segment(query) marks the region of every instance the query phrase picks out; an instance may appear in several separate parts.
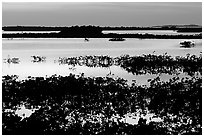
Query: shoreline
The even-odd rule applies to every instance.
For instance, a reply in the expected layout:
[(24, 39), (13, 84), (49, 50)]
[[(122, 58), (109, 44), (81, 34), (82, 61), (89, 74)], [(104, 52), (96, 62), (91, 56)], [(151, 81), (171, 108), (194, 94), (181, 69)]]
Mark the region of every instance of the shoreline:
[(76, 35), (68, 34), (50, 33), (46, 34), (40, 33), (37, 34), (33, 33), (23, 33), (21, 34), (2, 34), (2, 38), (131, 38), (148, 39), (202, 39), (202, 34), (188, 35), (163, 35), (145, 34), (114, 34), (108, 33), (110, 34), (91, 35)]

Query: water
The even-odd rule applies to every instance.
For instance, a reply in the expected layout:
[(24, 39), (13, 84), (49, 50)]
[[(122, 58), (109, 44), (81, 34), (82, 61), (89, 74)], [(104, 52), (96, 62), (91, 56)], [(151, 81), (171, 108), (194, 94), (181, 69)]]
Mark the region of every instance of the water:
[(201, 34), (199, 33), (189, 33), (191, 32), (185, 33), (180, 32), (178, 33), (177, 31), (171, 30), (106, 30), (108, 31), (103, 31), (104, 34), (112, 33), (123, 34), (138, 34), (136, 33), (140, 34), (144, 34), (149, 33), (147, 34), (162, 35), (188, 35)]
[[(143, 40), (135, 39), (126, 39), (126, 41), (120, 42), (121, 41), (112, 42), (108, 41), (109, 39), (100, 38), (92, 39), (91, 38), (89, 42), (85, 42), (84, 39), (78, 38), (70, 38), (66, 39), (15, 39), (11, 40), (5, 39), (2, 40), (2, 55), (3, 59), (15, 57), (18, 57), (20, 60), (19, 64), (7, 63), (2, 63), (2, 75), (19, 75), (19, 79), (24, 79), (29, 76), (50, 76), (54, 74), (65, 76), (71, 73), (75, 74), (79, 74), (83, 73), (87, 76), (91, 77), (104, 76), (111, 74), (111, 77), (120, 77), (129, 80), (129, 81), (136, 80), (137, 84), (143, 84), (148, 85), (147, 79), (154, 79), (157, 75), (152, 75), (148, 74), (142, 75), (134, 75), (126, 71), (118, 66), (111, 66), (107, 68), (97, 67), (78, 66), (73, 66), (65, 64), (60, 64), (55, 61), (62, 57), (72, 57), (90, 55), (108, 55), (112, 57), (116, 57), (121, 55), (128, 54), (132, 56), (146, 54), (163, 54), (167, 52), (170, 55), (174, 57), (177, 56), (184, 56), (189, 53), (193, 54), (198, 56), (202, 50), (202, 40), (195, 40), (196, 46), (192, 48), (180, 48), (179, 43), (184, 39), (147, 39)], [(157, 122), (163, 122), (163, 119), (159, 117), (147, 110), (147, 114), (142, 114), (139, 109), (134, 113), (128, 113), (121, 117), (121, 121), (130, 124), (137, 125), (140, 117), (147, 120), (147, 124), (152, 121)], [(39, 106), (32, 108), (27, 107), (25, 101), (25, 104), (21, 104), (16, 110), (8, 109), (4, 111), (9, 112), (13, 112), (21, 118), (22, 121), (25, 118), (30, 117), (34, 112), (40, 108)], [(32, 62), (32, 55), (46, 56), (46, 62)], [(166, 81), (175, 75), (161, 74), (160, 78), (162, 81)], [(117, 121), (118, 115), (110, 117), (113, 121)], [(179, 77), (186, 77), (186, 74), (180, 74)], [(90, 114), (90, 118), (95, 118), (95, 115)], [(101, 120), (100, 116), (97, 116), (99, 122)], [(95, 122), (94, 120), (89, 122)]]
[[(106, 30), (101, 32), (104, 34), (112, 33), (123, 34), (136, 34), (136, 33), (140, 34), (144, 34), (149, 33), (147, 34), (163, 35), (189, 35), (200, 34), (200, 32), (198, 33), (185, 32), (181, 32), (177, 33), (179, 32), (172, 30)], [(58, 33), (61, 31), (2, 31), (3, 34), (8, 34), (23, 33)]]
[[(55, 61), (62, 57), (72, 57), (90, 55), (107, 55), (113, 57), (128, 54), (132, 56), (136, 55), (149, 54), (162, 54), (167, 53), (172, 56), (184, 56), (188, 53), (196, 55), (199, 55), (202, 50), (202, 39), (195, 40), (196, 46), (192, 48), (180, 48), (179, 43), (184, 40), (178, 39), (147, 39), (141, 40), (133, 38), (127, 39), (124, 41), (118, 41), (112, 42), (107, 40), (110, 40), (106, 38), (91, 38), (89, 42), (85, 42), (83, 38), (69, 38), (65, 39), (15, 39), (11, 40), (3, 39), (2, 42), (2, 53), (3, 59), (15, 57), (18, 57), (20, 60), (19, 64), (5, 63), (2, 64), (3, 70), (2, 75), (19, 75), (19, 78), (23, 79), (29, 76), (50, 76), (55, 74), (65, 76), (71, 73), (75, 74), (79, 74), (83, 73), (87, 76), (93, 77), (98, 76), (106, 76), (111, 73), (111, 77), (121, 77), (130, 81), (135, 80), (140, 84), (146, 83), (147, 79), (156, 77), (156, 75), (140, 75), (136, 76), (129, 73), (118, 66), (112, 66), (108, 68), (97, 67), (93, 68), (85, 66), (70, 66), (66, 64), (60, 65)], [(32, 55), (46, 56), (46, 62), (42, 62), (36, 63), (32, 62)], [(168, 75), (163, 74), (162, 77), (164, 80), (173, 77)]]

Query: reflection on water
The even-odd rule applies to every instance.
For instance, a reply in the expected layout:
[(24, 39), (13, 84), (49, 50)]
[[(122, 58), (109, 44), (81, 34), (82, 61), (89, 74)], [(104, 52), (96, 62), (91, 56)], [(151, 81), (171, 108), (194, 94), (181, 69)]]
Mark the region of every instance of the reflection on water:
[[(50, 76), (54, 74), (65, 76), (70, 74), (68, 73), (79, 74), (83, 73), (87, 76), (102, 76), (121, 77), (130, 81), (135, 80), (139, 82), (143, 82), (147, 80), (147, 77), (154, 77), (157, 75), (139, 75), (135, 76), (128, 72), (120, 66), (112, 63), (107, 60), (102, 60), (105, 62), (101, 62), (93, 64), (93, 61), (101, 60), (100, 58), (86, 62), (82, 59), (78, 64), (73, 65), (64, 63), (67, 61), (66, 58), (73, 57), (77, 57), (89, 55), (97, 56), (104, 56), (117, 57), (126, 54), (133, 55), (131, 56), (146, 54), (161, 54), (167, 53), (173, 57), (178, 56), (184, 56), (188, 53), (195, 55), (199, 55), (202, 50), (202, 40), (195, 40), (196, 46), (188, 49), (184, 48), (180, 48), (179, 44), (181, 40), (168, 40), (148, 39), (150, 40), (127, 39), (126, 41), (113, 43), (103, 38), (92, 39), (88, 42), (84, 42), (84, 39), (76, 38), (71, 39), (23, 39), (3, 40), (3, 59), (6, 59), (8, 63), (2, 63), (3, 71), (3, 75), (19, 75), (19, 77), (23, 79), (28, 76)], [(13, 61), (8, 60), (8, 55), (10, 59), (14, 58), (18, 58), (20, 62), (18, 64)], [(169, 76), (163, 74), (165, 78)], [(80, 65), (85, 63), (87, 65)], [(89, 65), (93, 65), (92, 67)]]
[[(13, 40), (3, 40), (3, 75), (18, 75), (20, 79), (26, 79), (19, 81), (17, 76), (7, 76), (3, 77), (3, 108), (2, 113), (4, 117), (3, 126), (4, 132), (10, 132), (10, 130), (19, 134), (25, 133), (25, 129), (28, 133), (44, 133), (56, 134), (55, 131), (68, 134), (74, 134), (71, 131), (77, 132), (84, 129), (80, 134), (97, 134), (109, 131), (116, 128), (123, 130), (113, 131), (113, 133), (126, 134), (138, 134), (142, 129), (153, 134), (183, 134), (183, 130), (188, 131), (192, 130), (192, 133), (200, 133), (201, 125), (201, 92), (202, 71), (201, 40), (195, 40), (197, 46), (187, 49), (180, 48), (178, 43), (182, 40), (148, 40), (128, 39), (124, 42), (111, 43), (106, 39), (90, 39), (89, 43), (81, 39), (15, 39)], [(129, 83), (125, 83), (127, 79)], [(16, 63), (17, 59), (20, 62)], [(186, 129), (181, 127), (186, 126)]]
[[(196, 33), (189, 32), (185, 33), (181, 32), (177, 33), (179, 32), (172, 30), (106, 30), (101, 32), (104, 34), (112, 33), (123, 34), (144, 34), (149, 33), (147, 34), (163, 35), (187, 35), (200, 34), (200, 32)], [(58, 33), (61, 31), (2, 31), (3, 34), (13, 34), (20, 33), (18, 34), (25, 33)]]
[(178, 33), (177, 31), (171, 30), (111, 30), (113, 31), (108, 30), (106, 31), (102, 31), (102, 33), (106, 34), (110, 33), (125, 34), (138, 34), (136, 33), (140, 34), (144, 34), (148, 33), (148, 34), (163, 35), (187, 35), (200, 34), (198, 33)]

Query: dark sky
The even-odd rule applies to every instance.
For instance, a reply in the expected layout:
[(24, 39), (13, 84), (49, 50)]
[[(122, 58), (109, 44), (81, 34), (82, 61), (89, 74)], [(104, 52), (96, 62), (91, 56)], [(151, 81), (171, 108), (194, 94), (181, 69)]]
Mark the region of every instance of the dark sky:
[(84, 25), (88, 25), (113, 26), (151, 26), (156, 25), (179, 24), (195, 24), (202, 25), (202, 2), (196, 2), (192, 3), (188, 2), (151, 2), (110, 2), (99, 2), (95, 3), (91, 2), (75, 2), (77, 3), (69, 2), (32, 2), (16, 2), (18, 3), (10, 2), (2, 2), (2, 25), (33, 25), (56, 26), (61, 26)]

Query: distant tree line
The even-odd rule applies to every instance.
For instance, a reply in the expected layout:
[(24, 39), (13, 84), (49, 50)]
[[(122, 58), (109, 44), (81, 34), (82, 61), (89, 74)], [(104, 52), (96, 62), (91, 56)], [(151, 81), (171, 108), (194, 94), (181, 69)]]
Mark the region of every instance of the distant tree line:
[(62, 37), (102, 37), (102, 29), (101, 27), (89, 26), (80, 26), (82, 27), (76, 26), (72, 26), (74, 27), (70, 27), (62, 29), (59, 34)]
[(183, 27), (174, 25), (168, 26), (162, 26), (144, 27), (137, 27), (127, 26), (129, 27), (123, 26), (116, 27), (110, 26), (101, 27), (99, 26), (94, 26), (90, 25), (86, 26), (85, 25), (81, 26), (76, 25), (76, 26), (67, 27), (67, 26), (60, 27), (58, 26), (6, 26), (2, 27), (2, 30), (7, 31), (62, 31), (67, 29), (82, 28), (99, 28), (103, 30), (177, 30), (183, 32), (181, 31), (190, 32), (202, 32), (202, 27), (198, 26), (186, 26), (184, 25)]
[(59, 31), (63, 29), (64, 28), (66, 27), (52, 27), (38, 26), (5, 26), (1, 28), (3, 29), (1, 30), (8, 31)]
[[(57, 33), (25, 33), (7, 34), (2, 34), (2, 38), (87, 38), (85, 37), (92, 38), (132, 38), (149, 39), (202, 39), (202, 34), (190, 35), (163, 35), (145, 34), (116, 34), (112, 33), (106, 34), (100, 33), (98, 30), (97, 32), (91, 31), (78, 32), (73, 30), (64, 31)], [(86, 33), (87, 32), (89, 33)]]
[(2, 37), (5, 38), (82, 38), (86, 37), (93, 38), (110, 38), (114, 37), (133, 38), (147, 38), (168, 39), (201, 39), (202, 37), (201, 33), (196, 35), (165, 35), (145, 34), (112, 34), (114, 33), (104, 34), (101, 32), (104, 30), (176, 30), (179, 32), (198, 32), (202, 31), (202, 28), (188, 28), (184, 29), (184, 28), (166, 27), (155, 28), (147, 27), (106, 27), (94, 26), (88, 25), (90, 26), (82, 26), (62, 27), (55, 27), (27, 26), (15, 26), (3, 27), (2, 29), (5, 31), (59, 31), (61, 32), (51, 33), (37, 33), (37, 34), (30, 32), (32, 33), (23, 33), (7, 34), (3, 34)]
[(181, 28), (176, 31), (178, 32), (202, 32), (202, 28)]

